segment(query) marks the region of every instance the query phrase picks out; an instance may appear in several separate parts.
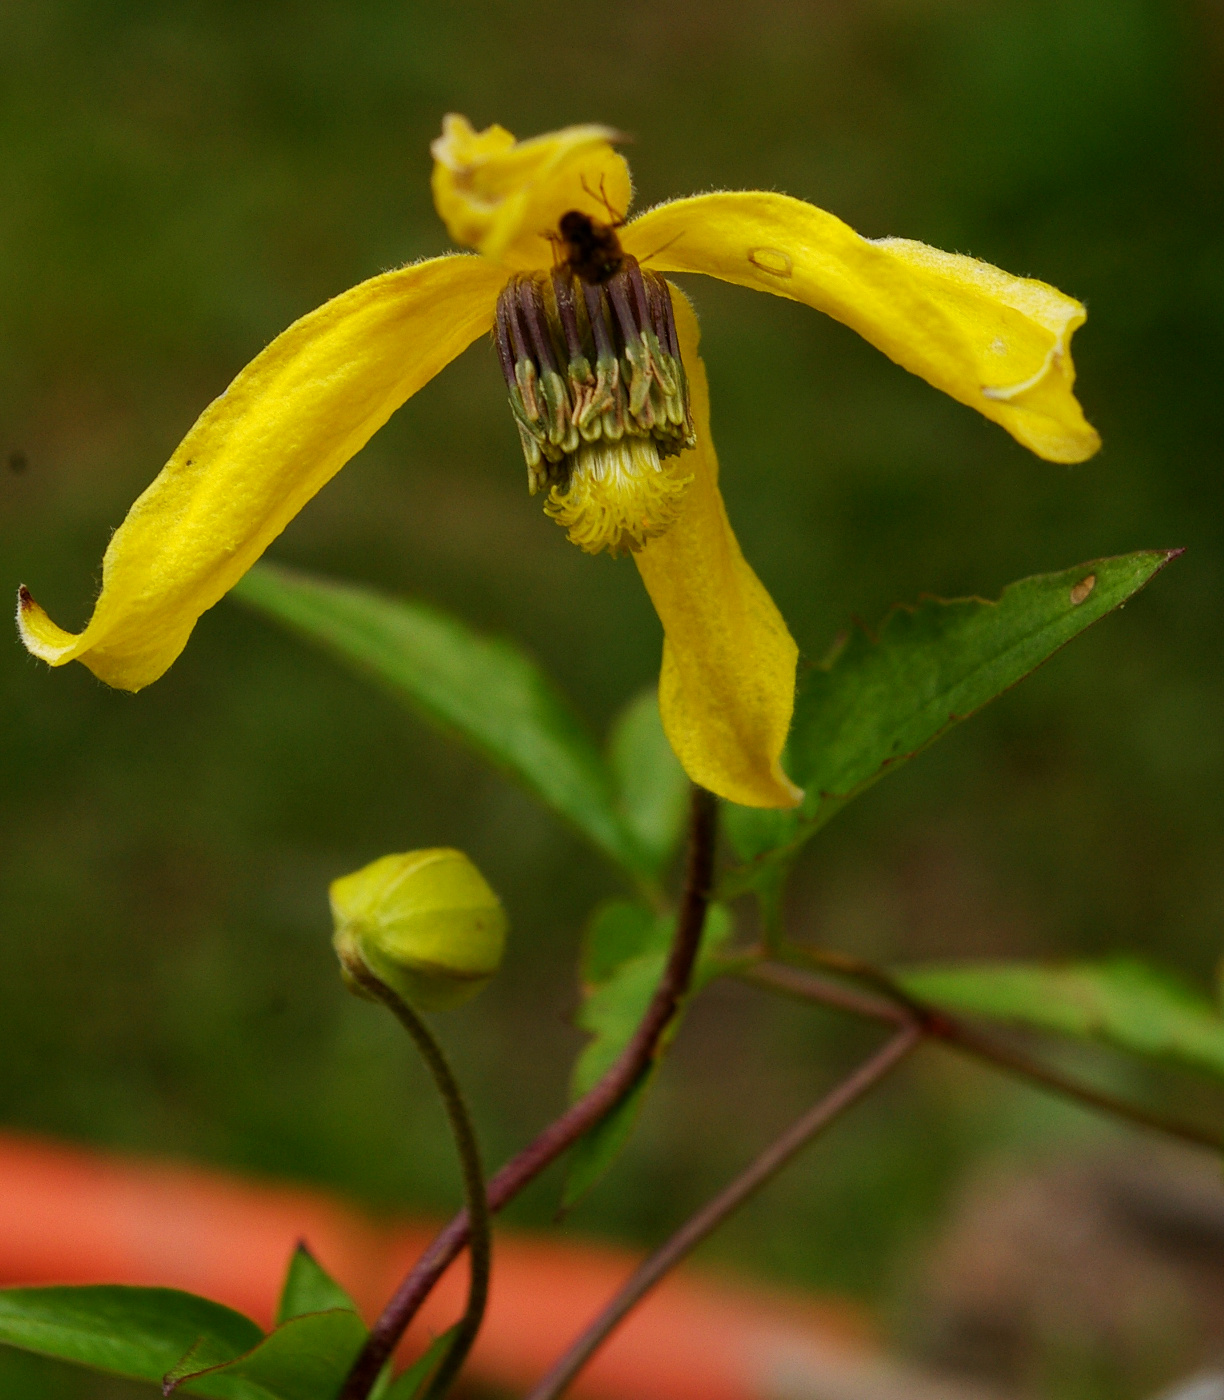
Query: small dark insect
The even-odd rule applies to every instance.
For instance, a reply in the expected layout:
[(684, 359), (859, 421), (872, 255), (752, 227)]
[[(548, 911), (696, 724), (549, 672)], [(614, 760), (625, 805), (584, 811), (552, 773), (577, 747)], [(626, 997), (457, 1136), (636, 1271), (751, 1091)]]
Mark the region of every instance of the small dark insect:
[(8, 469), (14, 473), (19, 473), (24, 472), (28, 464), (28, 459), (25, 452), (18, 449), (10, 452), (7, 459)]
[(583, 282), (598, 284), (606, 283), (620, 270), (625, 256), (615, 230), (617, 225), (600, 223), (581, 211), (571, 210), (561, 216), (555, 241), (561, 251), (561, 261)]

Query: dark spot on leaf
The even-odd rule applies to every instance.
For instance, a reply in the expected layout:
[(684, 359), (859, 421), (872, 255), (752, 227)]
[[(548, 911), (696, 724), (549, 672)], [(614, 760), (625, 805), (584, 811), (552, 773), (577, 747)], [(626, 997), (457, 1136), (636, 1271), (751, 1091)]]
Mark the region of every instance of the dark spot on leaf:
[(8, 454), (7, 464), (10, 471), (17, 474), (24, 472), (28, 465), (27, 453), (16, 448)]
[(1070, 589), (1070, 600), (1073, 605), (1077, 606), (1083, 603), (1093, 591), (1096, 585), (1096, 576), (1094, 573), (1086, 576)]

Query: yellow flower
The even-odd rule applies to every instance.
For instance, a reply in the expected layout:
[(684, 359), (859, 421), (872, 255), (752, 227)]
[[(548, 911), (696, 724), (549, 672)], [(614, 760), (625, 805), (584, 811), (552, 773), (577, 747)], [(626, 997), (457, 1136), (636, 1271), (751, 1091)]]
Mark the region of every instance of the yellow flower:
[[(905, 239), (864, 239), (832, 215), (790, 197), (761, 191), (711, 193), (665, 203), (619, 227), (633, 195), (629, 172), (608, 128), (582, 125), (520, 143), (496, 125), (477, 134), (463, 117), (449, 116), (434, 147), (433, 194), (454, 240), (477, 251), (423, 261), (363, 282), (293, 324), (250, 363), (203, 414), (114, 535), (103, 559), (103, 587), (88, 626), (77, 636), (58, 628), (22, 588), (17, 621), (28, 649), (54, 666), (79, 659), (106, 683), (135, 691), (157, 679), (181, 652), (198, 617), (226, 593), (305, 504), (406, 400), (494, 324), (533, 486), (548, 488), (547, 509), (583, 548), (630, 549), (665, 629), (660, 696), (667, 737), (693, 780), (745, 805), (786, 807), (802, 796), (779, 766), (792, 711), (796, 647), (771, 599), (740, 552), (719, 493), (696, 320), (687, 301), (657, 274), (695, 271), (806, 303), (849, 325), (902, 366), (999, 424), (1038, 455), (1057, 462), (1083, 461), (1100, 445), (1074, 397), (1069, 338), (1086, 317), (1083, 306), (1049, 286)], [(614, 342), (601, 359), (591, 333), (601, 325)], [(585, 346), (572, 340), (571, 311)]]

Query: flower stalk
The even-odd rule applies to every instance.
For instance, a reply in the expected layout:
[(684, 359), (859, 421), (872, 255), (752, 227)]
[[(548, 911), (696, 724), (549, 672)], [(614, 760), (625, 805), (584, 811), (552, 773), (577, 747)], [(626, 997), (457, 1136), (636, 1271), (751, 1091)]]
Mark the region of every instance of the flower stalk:
[[(711, 793), (694, 786), (691, 798), (685, 880), (670, 957), (655, 993), (629, 1044), (604, 1078), (549, 1125), (488, 1182), (486, 1196), (489, 1212), (497, 1212), (618, 1104), (645, 1072), (690, 986), (710, 901), (717, 831), (717, 801)], [(467, 1210), (459, 1212), (435, 1238), (403, 1280), (375, 1323), (338, 1400), (364, 1400), (417, 1312), (450, 1264), (457, 1258), (471, 1238), (471, 1221)]]
[[(357, 958), (345, 960), (345, 973), (361, 992), (386, 1004), (412, 1038), (432, 1076), (443, 1102), (460, 1160), (463, 1178), (470, 1263), (469, 1291), (465, 1310), (442, 1360), (422, 1400), (437, 1400), (444, 1395), (465, 1361), (479, 1331), (487, 1305), (492, 1255), (489, 1205), (478, 1141), (460, 1086), (438, 1042), (420, 1016), (397, 993), (380, 980)], [(365, 1400), (382, 1370), (382, 1361), (366, 1381), (365, 1374), (355, 1385), (351, 1374), (341, 1400)]]

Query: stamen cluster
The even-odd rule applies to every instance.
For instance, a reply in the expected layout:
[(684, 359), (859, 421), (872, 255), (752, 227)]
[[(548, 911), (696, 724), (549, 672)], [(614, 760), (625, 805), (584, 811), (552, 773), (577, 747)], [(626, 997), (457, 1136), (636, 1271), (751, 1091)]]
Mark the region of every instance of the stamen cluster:
[(586, 281), (564, 264), (547, 273), (516, 274), (499, 296), (495, 334), (498, 351), (527, 464), (530, 492), (549, 489), (546, 512), (569, 530), (570, 539), (588, 552), (633, 550), (666, 530), (674, 520), (690, 478), (662, 462), (696, 443), (669, 289), (663, 278), (642, 269), (635, 259), (625, 254), (617, 271), (604, 282)]

